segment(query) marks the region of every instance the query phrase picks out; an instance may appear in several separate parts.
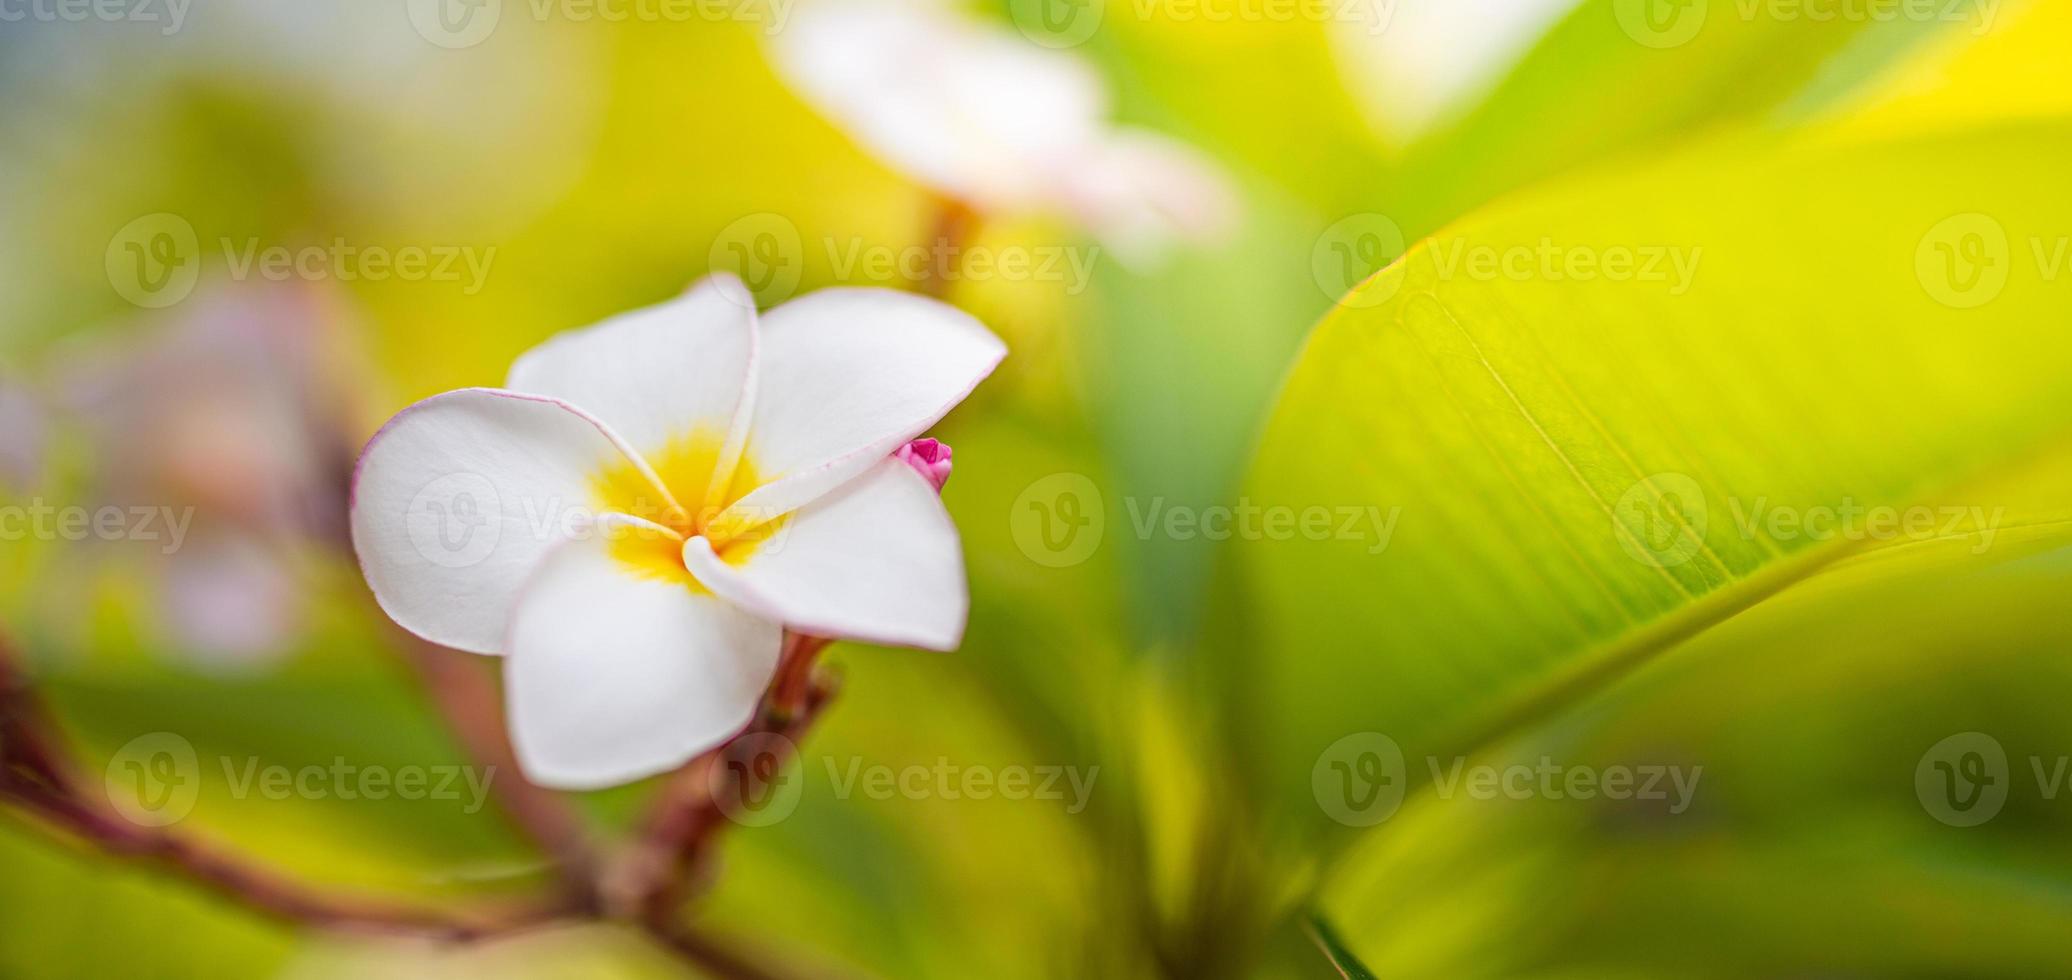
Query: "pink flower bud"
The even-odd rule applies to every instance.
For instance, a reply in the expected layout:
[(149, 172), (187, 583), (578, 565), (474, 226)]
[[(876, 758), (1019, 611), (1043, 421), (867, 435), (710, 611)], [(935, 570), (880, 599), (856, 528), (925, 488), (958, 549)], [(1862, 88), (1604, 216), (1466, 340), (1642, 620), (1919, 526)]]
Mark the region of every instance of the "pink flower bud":
[(939, 494), (949, 477), (952, 467), (952, 450), (950, 446), (932, 438), (923, 438), (912, 441), (894, 452), (894, 457), (905, 462), (926, 478)]

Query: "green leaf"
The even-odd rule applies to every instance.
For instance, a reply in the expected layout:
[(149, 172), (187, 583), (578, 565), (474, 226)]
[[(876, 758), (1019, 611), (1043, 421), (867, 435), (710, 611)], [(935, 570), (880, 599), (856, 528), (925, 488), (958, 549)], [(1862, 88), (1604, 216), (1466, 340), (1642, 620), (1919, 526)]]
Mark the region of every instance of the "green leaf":
[[(1954, 25), (1913, 19), (1882, 22), (1864, 18), (1777, 16), (1766, 2), (1749, 17), (1750, 0), (1655, 5), (1655, 0), (1586, 0), (1544, 38), (1473, 113), (1414, 148), (1396, 179), (1405, 193), (1391, 196), (1389, 214), (1415, 236), (1505, 191), (1589, 163), (1670, 143), (1720, 127), (1806, 111), (1783, 109), (1835, 97), (1915, 42)], [(1674, 16), (1648, 20), (1649, 7)]]
[[(1415, 976), (1557, 976), (2054, 975), (2067, 968), (2057, 925), (2072, 907), (2072, 852), (2061, 835), (2071, 673), (2062, 663), (2072, 624), (2061, 599), (2072, 582), (2072, 541), (2061, 524), (1979, 550), (1975, 540), (1951, 539), (1892, 547), (1851, 559), (1694, 639), (1679, 656), (1553, 727), (1467, 760), (1466, 766), (1559, 766), (1562, 772), (1680, 766), (1690, 791), (1581, 796), (1535, 788), (1518, 797), (1427, 787), (1336, 865), (1322, 903), (1356, 952)], [(2006, 767), (1986, 775), (2005, 794), (1957, 811), (1933, 763), (1983, 741)], [(2063, 496), (2072, 485), (2072, 453), (2010, 479)]]
[[(2072, 401), (2072, 341), (2063, 330), (2072, 284), (2048, 253), (2072, 223), (2072, 199), (2053, 160), (2072, 150), (2072, 129), (2034, 126), (1885, 144), (1837, 146), (1812, 139), (1710, 148), (1650, 168), (1555, 186), (1464, 221), (1359, 288), (1310, 338), (1257, 455), (1245, 496), (1260, 517), (1231, 553), (1230, 574), (1246, 588), (1233, 688), (1250, 714), (1241, 750), (1296, 827), (1330, 828), (1327, 749), (1348, 736), (1382, 732), (1412, 756), (1465, 750), (1570, 706), (1657, 655), (1875, 540), (1771, 520), (1830, 513), (1819, 508), (1984, 506), (1904, 534), (1910, 540), (2064, 519), (2072, 496), (1967, 482), (2023, 464), (2063, 435)], [(1621, 274), (1585, 276), (1567, 261), (1635, 256)], [(1477, 271), (1480, 254), (1498, 258), (1494, 275)], [(1993, 264), (1950, 271), (1967, 254)]]
[(115, 976), (277, 975), (294, 950), (294, 939), (284, 928), (249, 913), (227, 912), (224, 902), (176, 876), (143, 867), (133, 860), (106, 857), (66, 841), (65, 835), (9, 809), (0, 814), (0, 862), (8, 871), (0, 877), (0, 907), (6, 907), (8, 928), (0, 931), (0, 975), (87, 979)]
[(1304, 260), (1313, 243), (1308, 225), (1284, 198), (1261, 192), (1248, 196), (1246, 228), (1223, 248), (1183, 247), (1157, 271), (1133, 272), (1110, 260), (1099, 265), (1087, 334), (1088, 390), (1103, 447), (1111, 457), (1108, 478), (1098, 487), (1105, 498), (1108, 539), (1125, 564), (1139, 646), (1184, 644), (1198, 630), (1206, 584), (1217, 544), (1203, 535), (1175, 536), (1156, 529), (1172, 511), (1193, 512), (1229, 499), (1243, 471), (1258, 421), (1271, 405), (1279, 372), (1294, 354), (1302, 336), (1260, 316), (1258, 310), (1323, 311), (1336, 298), (1320, 289)]
[(1309, 932), (1319, 950), (1344, 980), (1373, 980), (1374, 974), (1366, 968), (1345, 944), (1327, 920), (1322, 915), (1311, 915), (1309, 922)]
[(1801, 99), (1804, 108), (1816, 116), (1839, 117), (1846, 128), (1867, 133), (1921, 132), (1933, 128), (1972, 128), (1990, 121), (2062, 117), (2072, 110), (2072, 91), (2056, 83), (2062, 73), (2062, 39), (2072, 26), (2072, 12), (2063, 5), (2031, 0), (2012, 0), (1993, 7), (1990, 30), (1950, 30), (1913, 47), (1879, 71), (1876, 77), (1829, 100)]

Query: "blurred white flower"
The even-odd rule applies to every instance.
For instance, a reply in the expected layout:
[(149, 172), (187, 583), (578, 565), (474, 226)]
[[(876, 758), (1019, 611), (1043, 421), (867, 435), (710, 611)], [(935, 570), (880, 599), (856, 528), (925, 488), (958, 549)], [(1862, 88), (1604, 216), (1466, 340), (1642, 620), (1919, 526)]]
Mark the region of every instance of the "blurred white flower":
[(614, 785), (670, 769), (728, 738), (750, 721), (778, 663), (782, 631), (946, 650), (960, 643), (969, 604), (958, 537), (933, 483), (948, 465), (942, 447), (908, 446), (992, 372), (1006, 348), (977, 321), (936, 300), (883, 289), (828, 289), (787, 303), (759, 318), (740, 281), (715, 275), (676, 300), (545, 341), (514, 363), (506, 389), (466, 389), (438, 395), (403, 410), (364, 449), (353, 484), (351, 535), (376, 600), (402, 626), (446, 647), (504, 656), (508, 715), (518, 759), (534, 782), (573, 789)]
[(1052, 209), (1072, 216), (1126, 263), (1152, 264), (1177, 240), (1219, 238), (1234, 224), (1238, 204), (1226, 177), (1204, 154), (1155, 132), (1107, 123), (1107, 94), (1095, 70), (1074, 55), (1036, 46), (1009, 30), (976, 23), (930, 6), (825, 0), (802, 7), (773, 39), (773, 63), (792, 87), (881, 160), (938, 192), (986, 214)]
[(1373, 16), (1332, 19), (1331, 40), (1343, 79), (1375, 129), (1390, 145), (1403, 146), (1458, 117), (1488, 93), (1553, 24), (1578, 5), (1579, 0), (1365, 0), (1375, 7)]

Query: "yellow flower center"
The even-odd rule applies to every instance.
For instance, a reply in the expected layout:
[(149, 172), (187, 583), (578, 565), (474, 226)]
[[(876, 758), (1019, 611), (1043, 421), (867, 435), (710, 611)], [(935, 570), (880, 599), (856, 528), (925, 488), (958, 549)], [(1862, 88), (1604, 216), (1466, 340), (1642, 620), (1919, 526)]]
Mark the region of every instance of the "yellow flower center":
[(721, 491), (711, 492), (724, 436), (702, 428), (672, 440), (657, 451), (642, 454), (675, 503), (660, 495), (646, 476), (629, 460), (595, 476), (592, 485), (597, 510), (628, 513), (667, 530), (643, 526), (613, 529), (610, 547), (614, 556), (640, 576), (682, 582), (699, 591), (706, 591), (684, 567), (681, 552), (684, 539), (705, 535), (722, 561), (737, 567), (746, 562), (758, 546), (772, 537), (788, 518), (780, 518), (744, 532), (721, 535), (713, 526), (716, 516), (761, 484), (751, 454), (744, 451), (730, 479)]

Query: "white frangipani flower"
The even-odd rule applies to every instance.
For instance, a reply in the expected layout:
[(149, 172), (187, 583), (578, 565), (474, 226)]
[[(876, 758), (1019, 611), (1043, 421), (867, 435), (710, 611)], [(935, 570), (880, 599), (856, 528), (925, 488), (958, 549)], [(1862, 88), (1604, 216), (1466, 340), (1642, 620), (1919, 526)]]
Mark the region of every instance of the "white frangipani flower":
[(519, 761), (535, 782), (567, 788), (598, 788), (662, 772), (725, 740), (749, 722), (778, 662), (782, 630), (947, 651), (960, 642), (969, 606), (957, 533), (936, 493), (948, 452), (903, 448), (960, 402), (1005, 356), (1004, 345), (970, 316), (927, 298), (881, 289), (826, 289), (757, 316), (742, 283), (724, 274), (705, 280), (678, 299), (547, 340), (514, 363), (506, 389), (466, 389), (435, 396), (399, 412), (366, 447), (355, 477), (350, 529), (367, 578), (380, 604), (399, 624), (438, 644), (504, 657), (509, 721)]
[(1454, 121), (1489, 94), (1553, 25), (1578, 6), (1578, 0), (1364, 0), (1361, 16), (1334, 18), (1326, 24), (1340, 74), (1372, 126), (1391, 147), (1404, 147)]
[(1154, 262), (1176, 238), (1211, 238), (1226, 231), (1236, 212), (1235, 196), (1219, 169), (1195, 149), (1151, 131), (1110, 125), (1105, 87), (1092, 67), (1074, 55), (1033, 45), (1007, 29), (988, 27), (931, 7), (865, 0), (826, 0), (802, 7), (773, 41), (773, 63), (791, 86), (879, 159), (939, 192), (986, 214), (1057, 209), (1075, 218), (1127, 262)]

